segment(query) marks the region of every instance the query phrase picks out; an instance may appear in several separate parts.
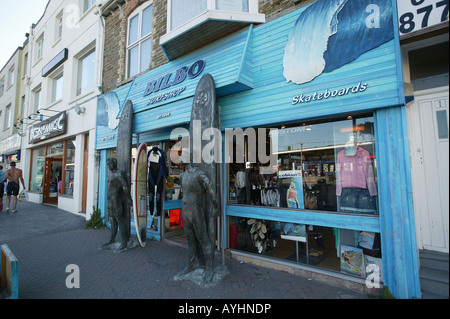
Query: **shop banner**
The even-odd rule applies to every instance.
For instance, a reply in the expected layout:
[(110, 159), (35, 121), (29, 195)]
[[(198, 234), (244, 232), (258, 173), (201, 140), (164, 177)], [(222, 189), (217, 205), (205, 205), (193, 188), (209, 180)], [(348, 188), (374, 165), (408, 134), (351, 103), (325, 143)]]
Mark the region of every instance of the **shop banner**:
[(64, 111), (52, 117), (42, 121), (38, 124), (32, 126), (29, 130), (29, 144), (33, 144), (37, 142), (41, 141), (57, 136), (61, 135), (66, 133), (67, 124), (66, 117), (66, 112)]

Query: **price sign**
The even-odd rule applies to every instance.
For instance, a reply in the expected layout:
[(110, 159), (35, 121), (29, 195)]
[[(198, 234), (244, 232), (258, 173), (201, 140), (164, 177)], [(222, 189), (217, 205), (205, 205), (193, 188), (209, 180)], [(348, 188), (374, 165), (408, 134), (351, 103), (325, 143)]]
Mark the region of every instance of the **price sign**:
[(407, 34), (444, 22), (448, 20), (449, 8), (449, 0), (397, 0), (399, 23), (399, 30), (401, 35)]

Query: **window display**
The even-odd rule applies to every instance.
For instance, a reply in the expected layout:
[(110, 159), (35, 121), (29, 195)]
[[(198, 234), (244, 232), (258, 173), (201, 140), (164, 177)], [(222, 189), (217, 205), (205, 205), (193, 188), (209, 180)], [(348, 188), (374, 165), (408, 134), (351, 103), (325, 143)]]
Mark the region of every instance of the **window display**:
[[(228, 203), (277, 207), (306, 210), (329, 211), (351, 214), (378, 215), (377, 196), (376, 159), (374, 125), (373, 116), (363, 116), (355, 117), (349, 116), (343, 119), (332, 121), (320, 121), (279, 127), (277, 132), (278, 142), (278, 164), (273, 175), (261, 174), (261, 164), (257, 162), (235, 163), (229, 164), (229, 176)], [(249, 150), (248, 141), (245, 141), (244, 149)], [(244, 158), (252, 158), (248, 151)], [(266, 141), (271, 140), (266, 136)]]
[[(381, 250), (373, 247), (380, 247), (380, 234), (361, 231), (277, 221), (267, 220), (261, 220), (253, 218), (229, 217), (229, 248), (283, 260), (290, 262), (303, 264), (363, 278), (374, 274), (378, 275), (382, 274)], [(377, 279), (381, 283), (382, 279)]]

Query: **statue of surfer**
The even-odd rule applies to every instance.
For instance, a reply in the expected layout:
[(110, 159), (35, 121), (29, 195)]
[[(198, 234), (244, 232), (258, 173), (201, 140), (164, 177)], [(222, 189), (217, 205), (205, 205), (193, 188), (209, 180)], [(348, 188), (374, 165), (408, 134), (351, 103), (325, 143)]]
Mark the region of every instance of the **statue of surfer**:
[(127, 248), (128, 241), (130, 240), (130, 231), (129, 227), (130, 221), (130, 208), (132, 204), (132, 201), (129, 188), (124, 173), (117, 169), (117, 162), (116, 158), (108, 158), (106, 162), (110, 171), (107, 182), (107, 216), (111, 223), (111, 237), (109, 242), (104, 245), (106, 246), (114, 243), (117, 232), (117, 228), (119, 227), (122, 241), (118, 249), (121, 250)]
[(214, 274), (214, 259), (215, 221), (218, 211), (217, 205), (218, 201), (212, 184), (210, 180), (202, 170), (198, 168), (196, 164), (190, 164), (185, 172), (180, 175), (180, 181), (183, 192), (182, 204), (183, 212), (184, 228), (188, 244), (188, 265), (176, 276), (183, 276), (194, 270), (194, 263), (196, 256), (200, 265), (205, 267), (204, 279), (204, 283), (208, 283), (212, 282)]

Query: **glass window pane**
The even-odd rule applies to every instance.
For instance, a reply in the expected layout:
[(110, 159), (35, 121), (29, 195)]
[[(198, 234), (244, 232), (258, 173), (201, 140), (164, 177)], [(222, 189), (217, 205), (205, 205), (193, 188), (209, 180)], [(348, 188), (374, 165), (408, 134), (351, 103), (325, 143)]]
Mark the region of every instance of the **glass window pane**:
[(31, 191), (42, 192), (43, 183), (43, 179), (45, 159), (45, 147), (41, 147), (33, 150), (32, 163), (31, 181), (30, 185), (30, 189)]
[(147, 35), (152, 32), (152, 19), (153, 9), (153, 5), (151, 5), (144, 10), (143, 9), (142, 20), (142, 28), (141, 37), (143, 37)]
[(128, 50), (128, 77), (131, 77), (139, 73), (138, 61), (139, 59), (139, 46), (136, 46)]
[[(320, 122), (300, 123), (296, 125), (283, 126), (273, 133), (260, 134), (265, 130), (254, 130), (254, 138), (236, 137), (232, 149), (235, 154), (226, 154), (233, 160), (229, 167), (229, 203), (291, 208), (295, 209), (318, 210), (360, 214), (378, 214), (377, 207), (376, 162), (374, 125), (373, 117), (365, 117), (353, 118), (328, 122)], [(261, 152), (257, 149), (262, 145), (273, 145), (276, 137), (279, 149), (272, 153), (276, 157), (270, 160), (271, 168), (276, 168), (269, 173), (262, 173), (262, 167), (267, 167), (270, 163), (259, 163), (257, 156), (269, 153), (270, 148)]]
[(216, 10), (233, 11), (244, 12), (248, 12), (248, 0), (216, 0)]
[(436, 112), (438, 128), (439, 139), (444, 139), (448, 138), (448, 129), (447, 116), (447, 112), (446, 110), (442, 110)]
[(129, 23), (129, 27), (128, 44), (129, 45), (137, 41), (138, 39), (138, 29), (139, 19), (139, 15), (137, 15), (130, 19)]
[(53, 81), (52, 96), (52, 102), (62, 99), (63, 91), (63, 74), (59, 74)]
[(79, 61), (79, 63), (77, 96), (92, 89), (94, 85), (95, 63), (95, 51), (93, 51)]
[(68, 195), (73, 195), (74, 176), (75, 160), (75, 149), (76, 151), (75, 143), (75, 139), (67, 141), (67, 143), (66, 164), (65, 165), (65, 194)]
[(194, 0), (190, 1), (180, 0), (172, 0), (171, 21), (171, 31), (199, 15), (207, 10), (207, 0)]
[(151, 57), (151, 42), (152, 38), (150, 38), (141, 43), (141, 55), (140, 72), (142, 72), (148, 69), (149, 69)]

